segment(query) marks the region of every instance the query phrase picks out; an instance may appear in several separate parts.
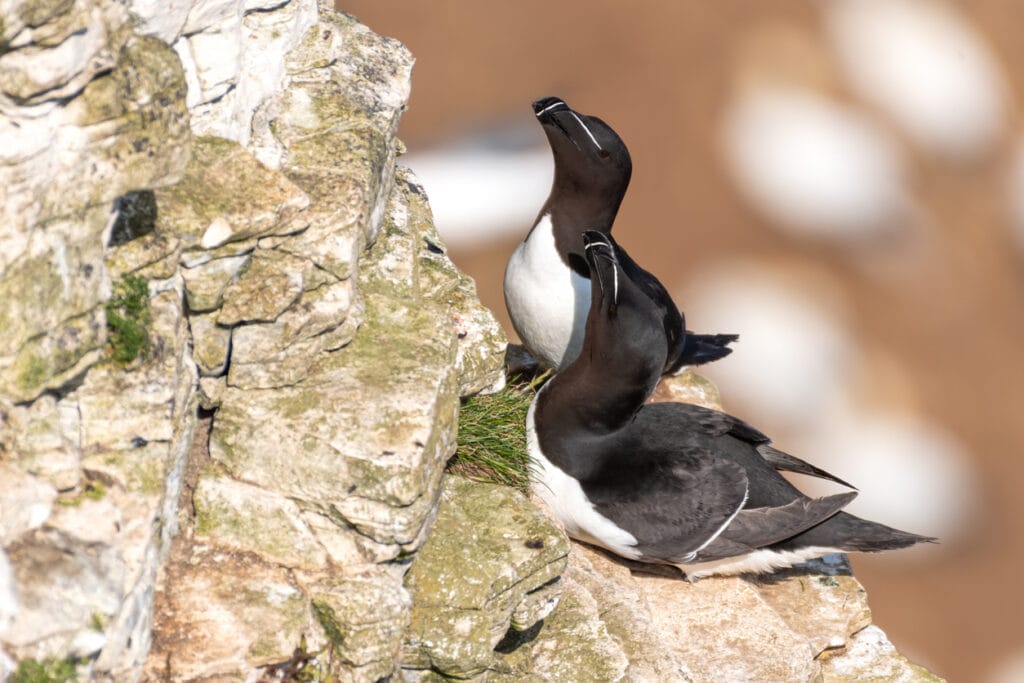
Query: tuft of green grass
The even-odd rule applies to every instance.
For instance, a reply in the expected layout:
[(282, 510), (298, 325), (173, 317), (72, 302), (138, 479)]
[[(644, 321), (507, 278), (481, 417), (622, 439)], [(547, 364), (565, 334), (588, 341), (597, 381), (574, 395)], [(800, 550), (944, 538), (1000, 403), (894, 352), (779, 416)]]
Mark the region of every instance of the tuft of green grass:
[(58, 660), (54, 659), (39, 661), (32, 659), (27, 659), (19, 662), (16, 670), (10, 679), (10, 683), (67, 683), (75, 679), (77, 674), (74, 662), (69, 659)]
[(529, 487), (531, 463), (527, 450), (525, 428), (526, 414), (542, 378), (528, 383), (509, 382), (503, 390), (493, 394), (471, 397), (464, 400), (459, 413), (458, 448), (448, 465), (449, 471), (474, 480), (511, 486), (525, 492)]
[(152, 320), (149, 305), (149, 290), (147, 281), (141, 277), (133, 275), (126, 275), (114, 285), (114, 295), (105, 305), (110, 349), (113, 360), (122, 364), (127, 364), (144, 355), (149, 350), (149, 339), (147, 328)]

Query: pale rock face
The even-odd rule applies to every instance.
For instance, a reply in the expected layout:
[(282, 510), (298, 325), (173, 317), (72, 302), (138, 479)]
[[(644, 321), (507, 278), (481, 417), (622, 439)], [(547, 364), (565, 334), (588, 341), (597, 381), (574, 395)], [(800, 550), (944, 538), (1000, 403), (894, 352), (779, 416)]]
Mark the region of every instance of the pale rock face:
[(174, 44), (182, 33), (186, 21), (194, 4), (194, 0), (132, 0), (130, 7), (131, 12), (138, 20), (137, 30), (140, 34), (155, 37), (168, 44)]
[[(5, 637), (12, 621), (19, 610), (17, 596), (14, 583), (12, 568), (5, 552), (0, 549), (0, 638)], [(0, 661), (0, 674), (5, 673), (4, 662)]]
[(218, 326), (215, 319), (215, 314), (203, 315), (190, 315), (190, 322), (193, 344), (193, 357), (196, 362), (201, 376), (212, 377), (217, 377), (223, 374), (226, 368), (230, 348), (232, 332), (229, 328)]
[(907, 136), (928, 151), (951, 161), (970, 162), (985, 157), (999, 140), (1005, 126), (1007, 91), (1005, 77), (995, 56), (968, 20), (948, 4), (931, 0), (840, 0), (823, 6), (827, 26), (847, 77), (860, 95), (881, 109), (896, 122)]
[[(158, 600), (157, 625), (146, 676), (159, 677), (170, 656), (175, 679), (184, 681), (216, 676), (244, 679), (249, 672), (259, 666), (289, 661), (297, 644), (304, 640), (312, 651), (320, 650), (326, 643), (324, 632), (311, 608), (309, 600), (286, 569), (226, 551), (197, 549), (194, 564), (173, 564), (169, 566), (165, 592)], [(173, 618), (176, 630), (162, 630), (158, 626)], [(189, 634), (204, 635), (202, 644), (191, 640)]]
[(116, 47), (111, 46), (111, 31), (126, 20), (124, 9), (116, 3), (97, 3), (82, 1), (74, 3), (66, 14), (39, 28), (25, 27), (12, 41), (19, 49), (7, 51), (0, 58), (0, 81), (4, 94), (23, 104), (35, 104), (70, 95), (80, 90), (98, 73), (108, 69), (116, 63)]
[(200, 90), (199, 104), (204, 104), (221, 97), (236, 84), (240, 70), (241, 44), (240, 27), (241, 17), (237, 15), (231, 19), (224, 21), (222, 31), (198, 33), (188, 38), (190, 52), (196, 67)]
[(723, 135), (725, 158), (738, 187), (753, 206), (768, 216), (779, 228), (798, 236), (818, 238), (843, 243), (857, 243), (892, 235), (911, 203), (904, 190), (903, 165), (898, 149), (885, 132), (860, 113), (805, 90), (787, 87), (764, 85), (741, 91), (726, 113)]
[(241, 269), (250, 263), (251, 257), (247, 254), (238, 256), (218, 258), (182, 271), (188, 305), (191, 311), (202, 313), (219, 310), (223, 302), (225, 290)]
[(224, 478), (200, 478), (194, 496), (194, 503), (196, 510), (196, 539), (199, 543), (212, 542), (222, 547), (242, 551), (255, 551), (270, 562), (312, 570), (326, 568), (326, 553), (300, 518), (300, 510), (293, 501), (270, 493), (259, 488)]
[(550, 614), (558, 603), (562, 583), (554, 580), (564, 571), (569, 548), (566, 536), (532, 506), (523, 495), (506, 487), (474, 483), (458, 477), (446, 478), (437, 518), (427, 544), (419, 551), (405, 580), (413, 600), (412, 623), (404, 645), (403, 668), (413, 671), (431, 669), (447, 676), (462, 678), (478, 675), (501, 660), (494, 648), (512, 628), (522, 632)]
[[(97, 361), (105, 335), (102, 312), (97, 306), (110, 295), (102, 263), (102, 238), (111, 222), (110, 201), (139, 184), (155, 186), (176, 180), (189, 151), (182, 73), (172, 51), (158, 41), (138, 37), (120, 28), (128, 18), (119, 4), (83, 1), (74, 12), (55, 20), (52, 33), (41, 27), (20, 32), (14, 42), (20, 47), (6, 51), (3, 59), (13, 70), (22, 58), (35, 62), (34, 54), (55, 69), (64, 68), (62, 76), (42, 69), (50, 91), (5, 95), (0, 127), (12, 134), (0, 167), (0, 182), (8, 194), (0, 220), (6, 226), (0, 239), (0, 294), (20, 292), (3, 298), (9, 304), (0, 315), (0, 325), (7, 331), (0, 354), (0, 388), (20, 400), (30, 400), (47, 388), (56, 388)], [(53, 61), (54, 46), (102, 38), (101, 42), (64, 60)], [(24, 82), (11, 70), (4, 82), (16, 87)], [(66, 107), (55, 106), (59, 98), (73, 95)], [(80, 22), (87, 22), (85, 29), (70, 37)], [(46, 45), (33, 44), (34, 39), (46, 39)]]
[(0, 499), (0, 541), (6, 547), (25, 533), (41, 526), (50, 517), (57, 494), (56, 490), (46, 481), (5, 463), (0, 468), (4, 476)]

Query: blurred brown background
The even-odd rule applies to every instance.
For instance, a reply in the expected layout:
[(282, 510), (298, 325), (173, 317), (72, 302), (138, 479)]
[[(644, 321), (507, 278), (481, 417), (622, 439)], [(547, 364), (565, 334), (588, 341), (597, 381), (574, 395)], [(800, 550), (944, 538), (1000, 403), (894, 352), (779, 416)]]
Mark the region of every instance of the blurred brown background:
[[(481, 297), (508, 327), (500, 286), (504, 265), (515, 244), (524, 237), (545, 196), (551, 156), (529, 106), (539, 96), (559, 95), (577, 110), (602, 117), (622, 135), (633, 155), (634, 176), (614, 230), (618, 241), (673, 291), (693, 330), (743, 334), (734, 354), (706, 372), (719, 384), (727, 409), (750, 420), (797, 454), (853, 480), (876, 505), (860, 512), (910, 530), (939, 534), (943, 544), (911, 552), (850, 558), (870, 594), (875, 620), (904, 653), (954, 681), (1024, 681), (1024, 594), (1018, 574), (1024, 558), (1024, 247), (1024, 121), (1019, 113), (1024, 84), (1024, 4), (991, 0), (953, 4), (920, 0), (637, 2), (410, 3), (393, 0), (343, 0), (339, 8), (406, 44), (417, 58), (411, 103), (399, 132), (411, 151), (406, 161), (420, 172), (455, 261), (476, 278)], [(460, 203), (477, 205), (466, 226), (456, 229)]]

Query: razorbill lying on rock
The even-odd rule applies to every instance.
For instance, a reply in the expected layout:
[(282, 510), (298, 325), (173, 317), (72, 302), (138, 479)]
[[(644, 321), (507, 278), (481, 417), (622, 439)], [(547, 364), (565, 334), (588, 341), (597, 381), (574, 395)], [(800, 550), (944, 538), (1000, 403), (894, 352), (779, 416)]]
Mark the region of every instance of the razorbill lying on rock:
[(538, 393), (527, 415), (528, 448), (536, 466), (534, 489), (564, 525), (569, 535), (635, 561), (676, 565), (692, 580), (713, 574), (764, 573), (833, 552), (893, 550), (933, 539), (905, 532), (840, 512), (856, 495), (855, 491), (817, 499), (806, 497), (778, 472), (783, 469), (845, 482), (797, 458), (774, 449), (766, 436), (741, 420), (718, 411), (684, 403), (644, 403), (661, 376), (667, 343), (662, 324), (662, 307), (624, 265), (629, 260), (604, 232), (587, 231), (581, 241), (590, 271), (591, 297), (582, 349), (577, 358), (552, 378)]

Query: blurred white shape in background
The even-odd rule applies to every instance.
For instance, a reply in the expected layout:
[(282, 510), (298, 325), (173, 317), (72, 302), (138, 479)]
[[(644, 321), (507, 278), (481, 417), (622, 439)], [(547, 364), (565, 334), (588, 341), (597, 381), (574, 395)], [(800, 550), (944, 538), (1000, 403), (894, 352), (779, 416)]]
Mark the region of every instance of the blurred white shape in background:
[(1024, 137), (1021, 137), (1016, 146), (1011, 164), (1008, 190), (1009, 194), (1010, 221), (1014, 240), (1019, 251), (1024, 255)]
[[(717, 383), (725, 409), (785, 443), (780, 446), (858, 487), (861, 493), (847, 509), (855, 514), (902, 529), (951, 541), (968, 526), (978, 499), (976, 477), (961, 446), (939, 426), (899, 411), (882, 414), (877, 406), (857, 404), (851, 391), (866, 366), (842, 313), (841, 298), (829, 291), (829, 283), (744, 261), (698, 274), (686, 296), (676, 297), (686, 310), (689, 329), (740, 333), (740, 339), (730, 357), (698, 370)], [(803, 477), (797, 485), (811, 496), (836, 492), (835, 484)]]
[(1019, 649), (996, 663), (994, 671), (990, 673), (987, 679), (987, 683), (1021, 683), (1024, 679), (1024, 649)]
[(951, 161), (972, 161), (991, 151), (1004, 126), (1007, 87), (1003, 73), (991, 50), (966, 19), (954, 10), (951, 3), (926, 0), (833, 0), (824, 4), (826, 22), (844, 72), (857, 93), (888, 114), (909, 138), (930, 152)]
[(890, 141), (886, 133), (861, 114), (807, 90), (767, 84), (743, 89), (726, 112), (724, 134), (725, 157), (732, 176), (747, 199), (780, 227), (797, 236), (822, 238), (843, 242), (859, 242), (892, 234), (909, 204), (904, 191), (903, 168), (898, 150)]
[[(870, 409), (851, 409), (819, 425), (814, 433), (794, 441), (800, 456), (848, 481), (859, 488), (859, 496), (845, 509), (851, 513), (907, 531), (939, 537), (942, 542), (951, 543), (970, 526), (977, 498), (976, 479), (963, 448), (938, 425), (926, 423), (906, 415), (876, 413)], [(799, 487), (810, 495), (822, 495), (834, 492), (834, 486), (819, 481), (801, 480)]]
[(399, 163), (411, 168), (423, 183), (433, 212), (435, 224), (441, 236), (449, 246), (472, 247), (509, 236), (525, 238), (550, 191), (554, 171), (552, 155), (541, 134), (531, 129), (532, 141), (527, 147), (521, 141), (523, 134), (516, 128), (490, 136), (480, 137), (423, 152), (411, 153), (399, 159)]
[(843, 392), (850, 384), (849, 372), (854, 363), (854, 352), (840, 311), (810, 297), (798, 284), (751, 263), (738, 263), (701, 273), (693, 280), (695, 287), (684, 297), (676, 298), (685, 312), (689, 329), (709, 332), (738, 333), (741, 337), (732, 354), (722, 361), (701, 367), (700, 371), (718, 384), (727, 410), (751, 409), (759, 420), (789, 429), (806, 430), (824, 414), (844, 403)]

